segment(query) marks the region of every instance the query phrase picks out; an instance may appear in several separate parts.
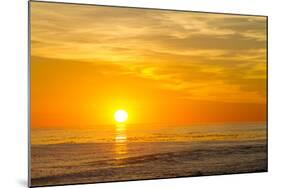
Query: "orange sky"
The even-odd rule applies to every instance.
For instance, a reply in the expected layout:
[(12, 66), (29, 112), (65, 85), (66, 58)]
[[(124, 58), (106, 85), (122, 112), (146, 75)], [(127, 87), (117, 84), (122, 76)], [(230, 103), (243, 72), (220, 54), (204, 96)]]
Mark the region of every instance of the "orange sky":
[(127, 111), (129, 115), (128, 124), (138, 124), (143, 126), (150, 124), (171, 125), (186, 125), (191, 123), (242, 122), (265, 121), (266, 114), (266, 17), (235, 16), (230, 15), (135, 9), (32, 2), (31, 7), (31, 127), (66, 127), (85, 128), (93, 126), (102, 126), (106, 124), (114, 124), (113, 115), (114, 111), (121, 108)]

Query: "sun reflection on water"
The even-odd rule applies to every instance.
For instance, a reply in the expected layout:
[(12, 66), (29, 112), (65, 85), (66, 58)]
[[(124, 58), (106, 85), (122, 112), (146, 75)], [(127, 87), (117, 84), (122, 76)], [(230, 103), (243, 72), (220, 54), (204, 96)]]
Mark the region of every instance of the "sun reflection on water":
[(126, 126), (123, 122), (123, 124), (118, 124), (116, 125), (115, 136), (115, 159), (117, 159), (117, 160), (125, 158), (127, 154), (127, 141), (126, 130)]

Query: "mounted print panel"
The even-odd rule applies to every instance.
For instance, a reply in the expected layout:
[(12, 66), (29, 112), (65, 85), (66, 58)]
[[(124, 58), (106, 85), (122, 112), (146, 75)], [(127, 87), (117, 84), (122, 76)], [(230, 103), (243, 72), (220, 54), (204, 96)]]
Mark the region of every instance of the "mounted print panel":
[(42, 186), (121, 181), (199, 176), (257, 172), (267, 172), (267, 16), (257, 16), (136, 8), (62, 3), (52, 3), (31, 1), (30, 6), (30, 166), (30, 186)]

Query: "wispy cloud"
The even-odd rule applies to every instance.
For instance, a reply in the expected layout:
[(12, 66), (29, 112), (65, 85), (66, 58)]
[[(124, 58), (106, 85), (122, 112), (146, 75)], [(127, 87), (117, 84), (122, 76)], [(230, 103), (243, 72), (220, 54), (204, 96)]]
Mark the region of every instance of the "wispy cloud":
[(31, 18), (32, 55), (48, 58), (67, 59), (105, 64), (109, 66), (100, 71), (106, 73), (116, 71), (110, 66), (121, 67), (117, 74), (128, 74), (159, 82), (159, 87), (169, 90), (180, 91), (183, 98), (217, 100), (240, 102), (254, 102), (261, 103), (265, 102), (266, 48), (266, 21), (264, 17), (241, 16), (178, 12), (162, 11), (139, 9), (117, 8), (73, 5), (51, 4), (33, 2)]

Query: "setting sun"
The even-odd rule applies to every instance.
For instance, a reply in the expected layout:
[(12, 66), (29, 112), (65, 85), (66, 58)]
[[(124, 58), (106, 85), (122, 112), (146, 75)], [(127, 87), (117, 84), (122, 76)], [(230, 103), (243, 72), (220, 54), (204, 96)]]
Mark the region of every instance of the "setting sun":
[(127, 120), (128, 116), (127, 112), (123, 110), (118, 110), (114, 113), (114, 117), (115, 121), (119, 122), (120, 123), (125, 122)]

